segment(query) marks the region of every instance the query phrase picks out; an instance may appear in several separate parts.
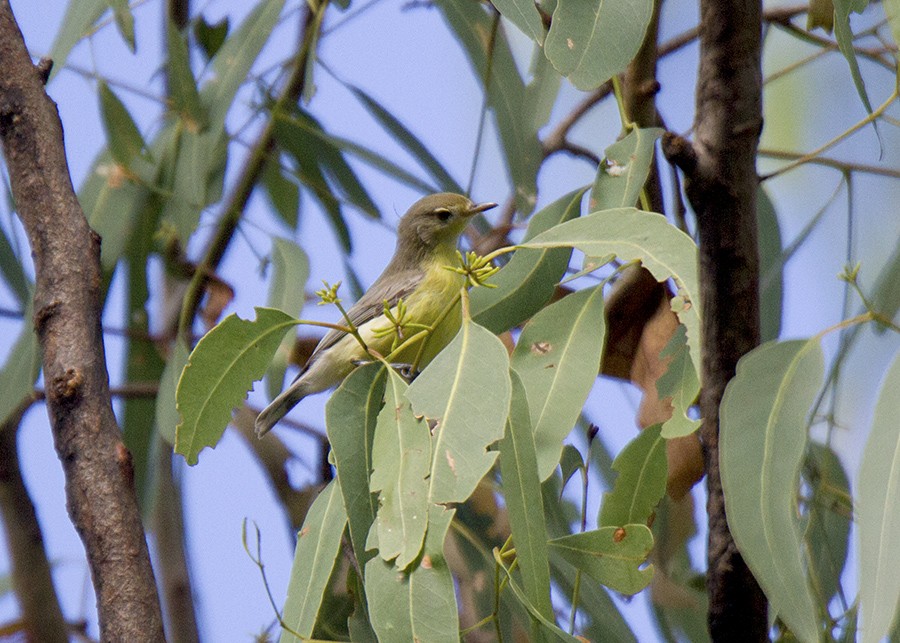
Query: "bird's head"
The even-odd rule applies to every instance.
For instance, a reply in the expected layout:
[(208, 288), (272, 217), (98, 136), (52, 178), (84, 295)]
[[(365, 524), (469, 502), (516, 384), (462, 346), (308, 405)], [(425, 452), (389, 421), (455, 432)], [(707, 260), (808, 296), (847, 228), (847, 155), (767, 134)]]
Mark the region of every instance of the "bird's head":
[(414, 203), (402, 218), (398, 228), (398, 249), (418, 249), (425, 253), (443, 247), (455, 249), (459, 237), (473, 215), (495, 207), (495, 203), (476, 204), (463, 195), (448, 193), (439, 193), (425, 197)]

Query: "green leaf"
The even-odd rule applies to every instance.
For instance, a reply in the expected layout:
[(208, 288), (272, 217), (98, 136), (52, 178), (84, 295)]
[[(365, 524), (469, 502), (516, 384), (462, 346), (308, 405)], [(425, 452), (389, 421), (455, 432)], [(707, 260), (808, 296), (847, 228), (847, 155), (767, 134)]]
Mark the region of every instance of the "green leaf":
[(569, 434), (576, 422), (599, 371), (605, 333), (604, 306), (602, 285), (576, 292), (544, 308), (524, 327), (511, 359), (511, 365), (521, 378), (528, 396), (535, 437), (539, 477), (543, 481), (550, 476), (560, 460), (563, 439)]
[(692, 362), (687, 344), (686, 327), (681, 323), (659, 356), (663, 359), (671, 357), (665, 372), (657, 379), (656, 386), (659, 399), (671, 398), (673, 409), (672, 417), (662, 425), (662, 436), (667, 439), (688, 435), (698, 429), (702, 422), (690, 418), (687, 413), (696, 400), (700, 390), (700, 386), (696, 368)]
[(158, 432), (167, 443), (174, 446), (176, 441), (176, 427), (181, 420), (176, 405), (176, 393), (179, 380), (184, 368), (188, 362), (190, 351), (180, 338), (175, 344), (174, 348), (167, 362), (160, 380), (160, 386), (155, 403), (155, 415)]
[(757, 224), (760, 261), (760, 274), (765, 276), (760, 285), (761, 337), (763, 342), (778, 339), (781, 327), (783, 300), (783, 279), (782, 242), (779, 223), (774, 206), (765, 189), (761, 186), (757, 192)]
[(402, 572), (377, 556), (367, 562), (365, 568), (365, 586), (372, 626), (380, 641), (420, 641), (432, 643), (459, 643), (458, 614), (453, 579), (443, 554), (443, 542), (455, 512), (432, 504), (428, 509), (428, 528), (422, 556), (410, 573)]
[(602, 527), (616, 527), (634, 523), (643, 524), (648, 523), (655, 509), (665, 493), (667, 472), (666, 443), (660, 432), (661, 426), (657, 424), (642, 430), (620, 453), (614, 460), (612, 467), (618, 474), (612, 491), (604, 493), (598, 523)]
[(300, 195), (298, 185), (286, 177), (282, 172), (276, 156), (265, 163), (262, 173), (262, 183), (269, 201), (283, 222), (292, 230), (297, 228), (300, 203)]
[(830, 34), (833, 30), (834, 18), (834, 5), (832, 0), (809, 0), (809, 8), (807, 16), (807, 31), (811, 31), (817, 27), (821, 27), (825, 31)]
[(4, 424), (26, 397), (32, 394), (34, 385), (40, 369), (41, 354), (36, 335), (31, 323), (31, 305), (25, 311), (24, 319), (29, 321), (23, 324), (18, 336), (8, 355), (0, 373), (0, 427)]
[(890, 28), (895, 44), (900, 43), (900, 0), (884, 0), (884, 9), (888, 24)]
[(474, 69), (475, 76), (483, 84), (487, 78), (486, 104), (494, 112), (507, 167), (514, 185), (517, 210), (523, 214), (531, 213), (536, 203), (536, 175), (544, 156), (531, 115), (523, 106), (527, 104), (527, 92), (514, 59), (502, 25), (494, 23), (499, 18), (484, 11), (481, 6), (474, 6), (470, 0), (437, 0), (437, 4), (463, 47)]
[(623, 0), (619, 2), (585, 2), (581, 0), (558, 0), (544, 47), (545, 53), (558, 71), (569, 79), (578, 89), (592, 90), (624, 70), (638, 51), (651, 18), (653, 4), (652, 0)]
[[(305, 302), (305, 287), (309, 274), (309, 263), (306, 253), (293, 241), (277, 237), (273, 240), (272, 257), (274, 267), (267, 304), (268, 307), (278, 309), (292, 316), (299, 316)], [(267, 394), (271, 400), (280, 393), (284, 382), (284, 376), (295, 340), (294, 334), (287, 334), (281, 342), (266, 376)]]
[(181, 375), (176, 392), (177, 408), (183, 420), (177, 425), (175, 452), (184, 456), (189, 465), (197, 464), (199, 452), (205, 447), (215, 447), (230, 420), (232, 409), (244, 401), (254, 381), (262, 378), (286, 331), (296, 325), (295, 319), (278, 310), (257, 307), (255, 321), (242, 320), (232, 313), (200, 339)]
[(518, 27), (522, 32), (533, 40), (539, 45), (543, 44), (545, 36), (544, 25), (540, 14), (533, 0), (492, 0), (491, 4), (506, 18)]
[[(470, 293), (473, 320), (497, 334), (501, 333), (524, 322), (542, 308), (551, 298), (569, 263), (571, 251), (565, 248), (543, 249), (539, 250), (523, 248), (516, 251), (510, 260), (490, 281), (496, 288), (477, 288)], [(580, 213), (580, 204), (586, 188), (569, 193), (540, 211), (531, 218), (524, 239), (528, 241), (557, 224), (577, 217)]]
[(550, 596), (550, 576), (548, 563), (547, 536), (533, 435), (525, 389), (515, 371), (511, 371), (512, 399), (505, 437), (500, 444), (500, 462), (504, 496), (509, 518), (518, 566), (521, 572), (524, 589), (529, 601), (542, 616), (552, 621), (554, 617)]
[(339, 479), (334, 479), (320, 493), (310, 508), (299, 533), (283, 613), (283, 622), (294, 632), (283, 631), (281, 641), (305, 641), (312, 637), (318, 616), (331, 574), (341, 550), (341, 538), (348, 520), (343, 504)]
[(809, 410), (821, 385), (824, 367), (821, 347), (817, 340), (762, 344), (738, 362), (736, 374), (726, 388), (720, 408), (720, 467), (729, 525), (738, 548), (770, 602), (773, 612), (784, 621), (800, 641), (815, 641), (819, 639), (815, 604), (806, 576), (803, 558), (803, 538), (798, 516), (798, 491), (799, 473), (806, 447)]
[(394, 140), (413, 157), (437, 184), (441, 191), (460, 193), (464, 192), (463, 188), (458, 184), (440, 162), (415, 135), (384, 107), (363, 90), (348, 84), (347, 87), (386, 131), (393, 136)]
[(696, 368), (701, 362), (700, 355), (701, 338), (699, 310), (699, 293), (697, 273), (697, 249), (692, 239), (669, 223), (662, 215), (644, 212), (631, 208), (619, 208), (594, 213), (559, 225), (523, 245), (527, 247), (546, 247), (575, 246), (587, 256), (601, 256), (612, 253), (623, 261), (639, 260), (659, 281), (674, 278), (683, 305), (675, 311), (686, 328), (692, 362)]
[(562, 487), (564, 488), (575, 473), (580, 471), (584, 477), (586, 470), (586, 465), (580, 451), (574, 445), (568, 444), (564, 444), (560, 460), (560, 468), (562, 476)]
[(112, 155), (116, 162), (125, 167), (130, 167), (133, 157), (141, 155), (146, 146), (143, 138), (133, 119), (124, 105), (104, 81), (100, 81), (99, 88), (101, 110), (109, 148)]
[(211, 81), (204, 86), (200, 94), (202, 103), (209, 112), (209, 128), (215, 132), (222, 132), (224, 128), (225, 118), (238, 90), (247, 78), (251, 68), (262, 48), (269, 39), (275, 27), (285, 0), (263, 0), (251, 12), (237, 30), (228, 37), (215, 56), (212, 61)]
[(201, 15), (194, 21), (193, 26), (194, 35), (198, 44), (199, 44), (208, 60), (213, 58), (226, 40), (229, 29), (229, 19), (226, 15), (218, 22), (214, 23), (210, 23)]
[(852, 508), (848, 477), (836, 453), (828, 446), (810, 442), (803, 474), (810, 489), (809, 516), (805, 534), (805, 542), (810, 558), (809, 564), (812, 583), (817, 593), (819, 606), (827, 606), (839, 590), (848, 552)]
[(377, 418), (382, 404), (385, 386), (385, 373), (381, 364), (371, 363), (355, 369), (328, 400), (325, 412), (325, 422), (348, 519), (351, 540), (358, 563), (363, 566), (367, 560), (366, 551), (367, 535), (375, 519), (378, 504), (376, 496), (370, 492), (369, 473), (372, 469), (372, 450)]
[(134, 20), (128, 0), (107, 0), (108, 6), (113, 10), (114, 18), (118, 31), (129, 47), (133, 54), (136, 50)]
[(59, 30), (48, 57), (55, 62), (47, 83), (52, 80), (60, 70), (64, 68), (69, 54), (76, 44), (83, 38), (93, 33), (93, 27), (109, 6), (107, 0), (70, 0)]
[(850, 25), (849, 17), (851, 12), (861, 12), (868, 5), (868, 0), (834, 0), (834, 33), (839, 49), (847, 61), (854, 84), (863, 105), (869, 115), (874, 111), (868, 96), (864, 81), (862, 77), (854, 48), (854, 37)]
[(638, 202), (641, 191), (650, 173), (656, 141), (663, 133), (662, 128), (652, 128), (644, 129), (636, 128), (623, 138), (606, 149), (604, 159), (601, 163), (593, 185), (588, 209), (595, 211), (621, 207), (632, 207)]
[(548, 543), (551, 548), (559, 552), (564, 559), (599, 582), (613, 590), (628, 595), (633, 595), (645, 588), (653, 577), (654, 571), (653, 565), (641, 566), (645, 561), (653, 545), (652, 533), (646, 525), (638, 524), (629, 524), (621, 527), (607, 527), (554, 539)]
[(166, 30), (167, 40), (167, 85), (171, 111), (175, 112), (184, 122), (188, 130), (196, 133), (203, 129), (207, 121), (206, 114), (201, 102), (194, 75), (190, 63), (190, 54), (186, 35), (181, 33), (174, 24), (170, 24)]
[(466, 318), (456, 336), (412, 383), (406, 394), (415, 412), (437, 422), (433, 430), (432, 460), (428, 480), (428, 498), (431, 503), (464, 502), (495, 463), (498, 453), (487, 451), (487, 447), (503, 437), (509, 409), (511, 390), (508, 355), (501, 341), (490, 332)]
[(884, 379), (860, 467), (857, 497), (859, 569), (859, 595), (863, 643), (879, 641), (888, 632), (895, 621), (900, 593), (900, 575), (897, 568), (897, 553), (900, 549), (900, 422), (900, 353), (894, 359)]
[(372, 448), (372, 472), (370, 480), (370, 490), (379, 494), (376, 522), (370, 531), (366, 548), (370, 549), (377, 545), (380, 558), (385, 561), (395, 560), (396, 567), (401, 570), (406, 569), (420, 554), (428, 525), (428, 495), (425, 491), (432, 450), (431, 437), (427, 423), (415, 415), (405, 397), (407, 385), (394, 370), (390, 369), (386, 386), (384, 406), (378, 414)]
[(3, 276), (5, 282), (9, 289), (15, 297), (18, 304), (23, 309), (30, 304), (32, 297), (32, 287), (29, 280), (25, 274), (19, 254), (10, 242), (4, 229), (0, 226), (0, 272)]
[[(881, 270), (873, 288), (872, 297), (873, 308), (892, 320), (900, 309), (900, 246), (897, 246), (893, 254)], [(879, 325), (876, 330), (882, 333), (887, 329)]]

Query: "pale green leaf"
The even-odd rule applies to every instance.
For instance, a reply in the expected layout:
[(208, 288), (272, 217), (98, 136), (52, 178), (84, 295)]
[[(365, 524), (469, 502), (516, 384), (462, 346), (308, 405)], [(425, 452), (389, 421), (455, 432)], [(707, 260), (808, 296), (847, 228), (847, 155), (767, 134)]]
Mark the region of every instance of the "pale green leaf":
[(191, 352), (180, 338), (176, 343), (170, 355), (160, 380), (160, 386), (155, 403), (155, 415), (158, 432), (167, 443), (174, 446), (176, 439), (176, 427), (180, 420), (176, 405), (176, 393), (179, 380)]
[(510, 401), (511, 390), (508, 355), (502, 343), (496, 336), (467, 318), (463, 322), (457, 335), (413, 382), (406, 394), (416, 413), (438, 422), (433, 431), (433, 454), (428, 481), (428, 499), (434, 503), (464, 502), (497, 459), (497, 452), (487, 452), (487, 447), (503, 437)]
[(638, 203), (641, 191), (650, 173), (656, 141), (663, 133), (662, 128), (651, 128), (645, 129), (635, 128), (629, 134), (606, 149), (604, 158), (599, 167), (592, 189), (589, 204), (589, 211), (596, 211), (622, 207), (631, 207)]
[(113, 10), (114, 20), (120, 34), (133, 54), (136, 50), (134, 19), (128, 0), (107, 0), (109, 7)]
[(865, 109), (870, 115), (873, 110), (858, 63), (854, 46), (854, 36), (851, 29), (849, 16), (853, 12), (860, 12), (868, 5), (868, 0), (834, 0), (834, 36), (840, 50), (847, 61), (851, 75), (858, 94)]
[(611, 468), (618, 473), (612, 491), (603, 494), (598, 524), (602, 527), (621, 526), (634, 523), (646, 524), (666, 491), (667, 462), (666, 457), (666, 442), (660, 433), (660, 425), (653, 425), (642, 430), (638, 436), (631, 440), (615, 459)]
[(539, 45), (543, 44), (545, 35), (543, 22), (534, 0), (492, 0), (491, 4), (506, 18), (518, 27), (522, 32), (533, 40)]
[(651, 18), (653, 4), (652, 0), (621, 0), (617, 2), (586, 2), (582, 0), (559, 0), (552, 16), (551, 27), (544, 45), (546, 55), (560, 73), (569, 78), (573, 85), (582, 90), (591, 90), (598, 87), (614, 75), (623, 71), (638, 51)]
[(32, 287), (28, 278), (25, 274), (22, 263), (19, 258), (20, 248), (14, 248), (5, 230), (0, 227), (0, 272), (3, 276), (5, 283), (15, 298), (18, 305), (23, 309), (30, 304), (32, 297)]
[(380, 558), (385, 561), (395, 560), (397, 569), (405, 569), (420, 555), (428, 524), (428, 508), (427, 477), (429, 473), (432, 449), (432, 441), (428, 425), (422, 418), (415, 415), (405, 396), (407, 385), (392, 368), (386, 385), (384, 406), (378, 414), (372, 448), (372, 472), (370, 480), (370, 491), (379, 492), (376, 522), (370, 532), (366, 548), (371, 549), (376, 538)]
[(428, 510), (428, 528), (422, 557), (409, 573), (400, 571), (376, 555), (365, 565), (365, 587), (372, 627), (381, 641), (419, 641), (433, 643), (459, 643), (458, 614), (453, 579), (443, 554), (443, 542), (455, 512), (432, 504)]
[(821, 385), (824, 367), (821, 347), (817, 340), (762, 344), (739, 360), (736, 374), (727, 387), (720, 408), (720, 467), (729, 525), (741, 554), (765, 593), (775, 614), (783, 620), (800, 641), (819, 641), (815, 602), (807, 580), (803, 558), (803, 536), (798, 516), (798, 486), (800, 469), (806, 447), (808, 419), (810, 408)]
[(369, 530), (374, 521), (378, 505), (377, 498), (370, 490), (369, 473), (372, 469), (372, 450), (377, 418), (382, 404), (385, 386), (385, 379), (381, 364), (373, 363), (357, 368), (348, 376), (326, 404), (325, 423), (346, 508), (351, 540), (357, 560), (361, 566), (366, 562), (366, 541)]
[(807, 31), (811, 31), (816, 28), (820, 27), (829, 34), (833, 31), (834, 17), (834, 5), (832, 0), (809, 0), (809, 6), (807, 16)]
[(176, 113), (185, 123), (189, 130), (199, 132), (206, 124), (206, 115), (205, 110), (201, 103), (196, 81), (190, 63), (190, 54), (186, 34), (182, 34), (174, 25), (170, 24), (166, 30), (167, 38), (167, 51), (168, 59), (166, 65), (168, 97), (170, 104), (170, 110)]
[[(273, 241), (272, 251), (273, 273), (267, 303), (268, 307), (278, 309), (298, 317), (305, 303), (305, 287), (309, 274), (309, 261), (305, 252), (294, 241), (276, 237)], [(288, 334), (281, 342), (266, 376), (267, 394), (271, 400), (280, 393), (284, 382), (284, 376), (295, 340), (294, 334)]]
[(562, 477), (562, 486), (564, 488), (575, 473), (580, 471), (583, 477), (586, 471), (586, 465), (580, 451), (573, 444), (564, 444), (560, 460), (560, 469)]
[(665, 372), (657, 379), (656, 386), (660, 401), (670, 397), (673, 410), (672, 417), (665, 421), (662, 428), (662, 436), (667, 439), (685, 436), (697, 430), (702, 422), (690, 418), (687, 413), (689, 408), (695, 403), (700, 390), (700, 385), (697, 376), (697, 370), (692, 362), (687, 344), (685, 326), (680, 324), (660, 355), (661, 359), (671, 358)]
[[(886, 261), (877, 278), (872, 292), (872, 304), (875, 310), (883, 314), (890, 319), (894, 319), (900, 309), (900, 245), (898, 245), (890, 259)], [(881, 333), (886, 330), (883, 326), (878, 328)]]
[(297, 228), (300, 203), (299, 186), (284, 175), (276, 156), (265, 163), (262, 173), (262, 183), (266, 194), (275, 211), (286, 225), (292, 230)]
[(125, 106), (105, 82), (100, 81), (99, 86), (101, 112), (109, 149), (116, 162), (125, 167), (129, 167), (133, 157), (141, 155), (146, 146), (143, 137)]
[(282, 630), (281, 642), (303, 641), (312, 637), (332, 570), (341, 551), (341, 538), (348, 520), (343, 504), (339, 479), (334, 479), (320, 493), (310, 508), (299, 533), (283, 612), (283, 620), (293, 633)]
[(594, 213), (559, 225), (523, 245), (527, 247), (544, 247), (575, 246), (587, 256), (602, 256), (613, 253), (622, 261), (640, 260), (659, 282), (671, 278), (676, 282), (682, 302), (681, 308), (675, 310), (681, 322), (686, 326), (691, 358), (695, 367), (701, 363), (700, 356), (701, 336), (700, 330), (697, 249), (691, 238), (670, 224), (662, 215), (644, 212), (631, 208), (619, 208)]
[(550, 548), (559, 552), (565, 560), (607, 587), (623, 594), (633, 595), (645, 588), (653, 577), (654, 571), (653, 564), (642, 568), (653, 545), (653, 537), (649, 528), (642, 524), (629, 524), (617, 527), (603, 527), (596, 530), (569, 535), (549, 541)]
[(518, 566), (522, 575), (522, 582), (526, 596), (538, 612), (548, 620), (554, 620), (553, 610), (550, 598), (550, 576), (548, 563), (547, 536), (533, 435), (525, 389), (515, 371), (511, 371), (512, 397), (509, 418), (506, 429), (506, 436), (500, 443), (500, 461), (504, 500), (506, 504)]
[(599, 371), (605, 333), (604, 305), (602, 285), (576, 292), (541, 310), (524, 328), (511, 358), (511, 365), (521, 378), (527, 392), (535, 437), (539, 477), (543, 481), (550, 476), (558, 464), (562, 449), (562, 442), (575, 425)]
[(900, 421), (900, 353), (894, 359), (883, 381), (860, 467), (857, 497), (860, 606), (862, 639), (863, 643), (880, 641), (896, 621), (898, 604), (900, 600), (900, 575), (897, 564), (897, 553), (900, 549)]
[[(19, 405), (31, 394), (40, 369), (41, 354), (36, 334), (30, 322), (23, 324), (0, 372), (0, 427), (2, 427)], [(31, 305), (25, 311), (24, 319), (31, 321)], [(11, 431), (11, 426), (5, 429)]]
[(888, 24), (890, 28), (894, 41), (895, 45), (900, 44), (900, 0), (884, 0), (884, 9)]
[(295, 319), (278, 310), (258, 307), (255, 321), (242, 320), (232, 313), (201, 338), (193, 350), (180, 378), (176, 392), (177, 408), (182, 420), (177, 427), (175, 451), (184, 456), (190, 466), (197, 463), (199, 452), (205, 447), (215, 447), (230, 420), (232, 409), (243, 402), (254, 381), (262, 378), (285, 333), (297, 323)]
[[(523, 249), (516, 250), (510, 261), (489, 281), (496, 288), (479, 288), (470, 293), (473, 320), (498, 334), (524, 322), (544, 306), (552, 296), (569, 263), (571, 251), (565, 248), (541, 249)], [(557, 224), (577, 217), (580, 213), (580, 204), (586, 188), (567, 194), (535, 214), (530, 220), (524, 240), (527, 241)]]
[(60, 29), (54, 41), (49, 57), (54, 63), (48, 82), (52, 80), (60, 70), (64, 68), (69, 54), (76, 44), (83, 38), (93, 33), (93, 27), (109, 6), (107, 0), (70, 0), (63, 18)]
[(766, 275), (760, 286), (760, 307), (761, 337), (763, 342), (778, 339), (781, 327), (783, 300), (783, 287), (784, 277), (783, 273), (782, 244), (779, 222), (774, 206), (765, 189), (760, 187), (757, 192), (757, 223), (760, 264), (760, 275)]

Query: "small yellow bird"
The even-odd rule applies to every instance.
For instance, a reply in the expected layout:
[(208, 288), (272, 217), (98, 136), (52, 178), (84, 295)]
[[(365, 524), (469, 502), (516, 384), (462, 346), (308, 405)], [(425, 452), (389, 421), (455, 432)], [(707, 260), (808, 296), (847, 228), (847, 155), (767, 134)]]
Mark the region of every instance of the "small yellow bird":
[[(396, 337), (393, 333), (378, 332), (394, 326), (384, 313), (385, 300), (395, 319), (398, 314), (397, 303), (402, 297), (405, 307), (404, 324), (412, 327), (407, 335), (413, 335), (422, 326), (431, 327), (465, 283), (465, 277), (443, 267), (455, 265), (458, 240), (472, 216), (495, 207), (495, 203), (476, 204), (465, 196), (449, 193), (439, 193), (420, 199), (403, 216), (398, 226), (396, 250), (386, 268), (358, 302), (346, 314), (368, 347), (385, 356), (389, 354)], [(256, 432), (261, 438), (304, 397), (338, 386), (359, 362), (371, 359), (354, 336), (339, 330), (331, 330), (321, 340), (305, 366), (290, 386), (270, 403), (256, 418)], [(424, 368), (452, 339), (460, 327), (460, 312), (453, 309), (427, 337), (424, 348), (418, 341), (392, 357), (393, 361), (412, 363)]]

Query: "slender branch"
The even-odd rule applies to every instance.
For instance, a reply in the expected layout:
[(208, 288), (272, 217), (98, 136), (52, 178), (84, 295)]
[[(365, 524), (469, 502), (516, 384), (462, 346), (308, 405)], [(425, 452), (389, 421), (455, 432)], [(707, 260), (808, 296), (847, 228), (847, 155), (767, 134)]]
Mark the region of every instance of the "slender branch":
[(12, 192), (35, 259), (34, 323), (42, 349), (43, 370), (48, 392), (47, 407), (55, 444), (66, 478), (67, 505), (73, 522), (84, 544), (96, 593), (101, 639), (113, 641), (163, 641), (161, 611), (135, 493), (131, 457), (123, 443), (111, 405), (101, 325), (101, 273), (98, 236), (90, 230), (72, 187), (63, 145), (62, 128), (56, 107), (44, 91), (41, 74), (34, 68), (8, 1), (0, 0), (0, 58), (4, 63), (4, 73), (0, 77), (0, 131)]
[[(838, 170), (843, 173), (856, 172), (895, 178), (900, 178), (900, 169), (896, 169), (840, 160), (828, 157), (818, 156), (808, 158), (809, 154), (764, 148), (758, 151), (758, 155), (772, 158), (793, 161), (804, 159), (806, 163), (830, 167)], [(763, 175), (760, 180), (767, 180), (778, 174)]]

